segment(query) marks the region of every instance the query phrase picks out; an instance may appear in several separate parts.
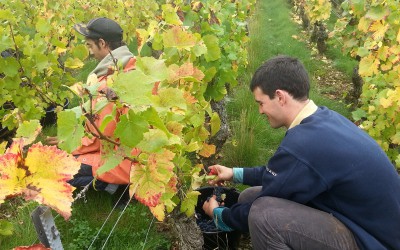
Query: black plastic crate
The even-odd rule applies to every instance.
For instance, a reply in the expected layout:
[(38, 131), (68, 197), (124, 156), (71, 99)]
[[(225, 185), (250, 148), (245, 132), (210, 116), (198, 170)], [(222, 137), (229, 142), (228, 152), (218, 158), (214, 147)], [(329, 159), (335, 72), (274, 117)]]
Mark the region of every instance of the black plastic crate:
[[(232, 250), (237, 249), (240, 241), (241, 233), (237, 231), (225, 232), (221, 231), (217, 229), (207, 230), (203, 230), (200, 226), (203, 236), (204, 242), (203, 249), (208, 250), (225, 250), (227, 249)], [(229, 207), (236, 203), (239, 197), (239, 193), (236, 189), (232, 188), (222, 187), (214, 187), (204, 187), (197, 189), (201, 194), (199, 195), (197, 204), (195, 208), (196, 215), (196, 219), (197, 225), (207, 219), (212, 220), (209, 216), (205, 214), (202, 208), (203, 205), (206, 200), (213, 195), (215, 188), (221, 188), (223, 193), (227, 194), (224, 200), (224, 207)]]

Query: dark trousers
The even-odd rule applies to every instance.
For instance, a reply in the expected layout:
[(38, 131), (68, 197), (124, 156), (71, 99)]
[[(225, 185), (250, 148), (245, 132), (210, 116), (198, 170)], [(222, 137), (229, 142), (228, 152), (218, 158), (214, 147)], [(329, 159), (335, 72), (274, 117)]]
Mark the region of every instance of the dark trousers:
[(329, 249), (345, 250), (349, 249), (356, 250), (358, 249), (352, 232), (342, 223), (331, 214), (288, 200), (272, 197), (264, 197), (256, 198), (262, 187), (252, 187), (245, 190), (240, 194), (238, 202), (249, 202), (254, 201), (250, 211), (248, 219), (250, 231), (251, 241), (254, 249), (259, 250), (273, 249), (280, 250), (286, 249), (303, 250), (314, 250)]
[[(67, 182), (75, 187), (83, 187), (90, 183), (94, 178), (92, 174), (92, 166), (85, 164), (82, 163), (79, 170), (77, 171), (79, 172), (72, 177), (74, 178)], [(95, 180), (92, 184), (91, 186), (95, 188), (95, 189), (99, 191), (103, 191), (107, 187), (108, 183), (99, 180)]]

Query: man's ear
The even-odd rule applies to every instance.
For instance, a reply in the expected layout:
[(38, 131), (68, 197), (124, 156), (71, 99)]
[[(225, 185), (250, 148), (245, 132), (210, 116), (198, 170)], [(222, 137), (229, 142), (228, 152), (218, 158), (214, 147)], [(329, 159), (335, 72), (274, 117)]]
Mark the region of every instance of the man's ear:
[(99, 46), (102, 48), (106, 48), (107, 46), (107, 42), (103, 39), (101, 38), (97, 41), (99, 41)]
[(279, 103), (282, 105), (286, 103), (287, 99), (286, 100), (287, 96), (287, 92), (279, 89), (278, 88), (275, 92), (275, 98), (278, 98)]

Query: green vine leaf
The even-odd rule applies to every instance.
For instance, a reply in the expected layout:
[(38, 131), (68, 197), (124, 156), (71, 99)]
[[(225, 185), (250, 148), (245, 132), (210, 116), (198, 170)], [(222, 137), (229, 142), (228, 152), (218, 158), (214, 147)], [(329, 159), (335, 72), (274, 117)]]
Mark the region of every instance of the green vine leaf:
[(221, 122), (220, 118), (218, 114), (219, 113), (213, 112), (211, 116), (210, 124), (211, 126), (211, 136), (213, 136), (220, 130)]
[(115, 77), (114, 82), (112, 87), (115, 91), (122, 102), (124, 102), (134, 107), (137, 106), (147, 106), (151, 104), (150, 98), (155, 81), (154, 77), (146, 75), (142, 71), (138, 70), (134, 70), (123, 74), (120, 74)]
[(81, 145), (81, 139), (84, 135), (84, 130), (83, 126), (79, 122), (80, 120), (76, 118), (76, 114), (72, 111), (66, 110), (67, 111), (62, 111), (58, 113), (57, 118), (57, 135), (59, 142), (59, 147), (67, 152), (71, 152)]
[(197, 204), (197, 200), (200, 193), (199, 191), (191, 191), (186, 194), (186, 198), (182, 201), (181, 208), (181, 212), (185, 213), (187, 216), (191, 216), (193, 215), (195, 211), (195, 207)]
[(39, 120), (32, 120), (28, 121), (25, 121), (18, 127), (15, 138), (20, 138), (24, 139), (24, 144), (27, 145), (33, 143), (41, 131), (42, 130), (42, 126), (40, 124)]
[(216, 36), (212, 35), (205, 35), (203, 38), (203, 40), (207, 48), (207, 52), (205, 55), (205, 59), (208, 61), (206, 62), (215, 61), (221, 58), (221, 50), (219, 46), (219, 40)]
[(142, 58), (137, 58), (137, 62), (136, 65), (137, 69), (141, 70), (145, 75), (153, 77), (153, 82), (159, 81), (163, 81), (168, 78), (169, 73), (168, 69), (165, 64), (164, 60), (158, 60), (153, 57), (140, 57)]
[(143, 140), (136, 146), (143, 150), (147, 152), (156, 152), (160, 151), (164, 147), (170, 144), (167, 136), (165, 133), (158, 129), (151, 129), (147, 132), (143, 136)]
[(127, 114), (120, 117), (120, 121), (117, 125), (114, 135), (118, 138), (120, 138), (121, 143), (127, 146), (131, 147), (135, 147), (143, 138), (143, 134), (147, 132), (149, 125), (147, 121), (141, 116), (136, 114), (131, 110)]

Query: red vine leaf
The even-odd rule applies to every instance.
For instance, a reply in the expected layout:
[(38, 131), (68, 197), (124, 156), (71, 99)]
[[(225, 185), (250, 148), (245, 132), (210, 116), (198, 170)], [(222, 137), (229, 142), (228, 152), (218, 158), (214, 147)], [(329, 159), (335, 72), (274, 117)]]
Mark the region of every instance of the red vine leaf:
[(147, 206), (151, 207), (155, 207), (160, 203), (160, 199), (162, 195), (166, 192), (166, 185), (174, 175), (173, 170), (174, 166), (172, 162), (174, 155), (171, 151), (165, 150), (161, 153), (154, 153), (150, 154), (146, 160), (145, 159), (146, 164), (141, 163), (133, 164), (131, 172), (131, 180), (132, 186), (137, 186), (135, 194), (135, 198)]
[(0, 156), (0, 168), (1, 172), (0, 181), (0, 203), (2, 203), (7, 196), (22, 194), (26, 200), (33, 200), (53, 208), (67, 220), (71, 215), (72, 193), (74, 189), (71, 185), (67, 183), (79, 169), (80, 163), (72, 156), (54, 146), (44, 146), (40, 143), (32, 145), (28, 150), (26, 158), (22, 158), (22, 150), (23, 140), (14, 141), (14, 142), (4, 155)]

